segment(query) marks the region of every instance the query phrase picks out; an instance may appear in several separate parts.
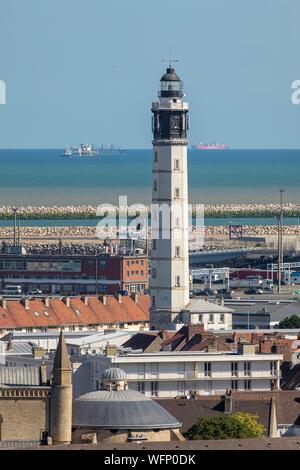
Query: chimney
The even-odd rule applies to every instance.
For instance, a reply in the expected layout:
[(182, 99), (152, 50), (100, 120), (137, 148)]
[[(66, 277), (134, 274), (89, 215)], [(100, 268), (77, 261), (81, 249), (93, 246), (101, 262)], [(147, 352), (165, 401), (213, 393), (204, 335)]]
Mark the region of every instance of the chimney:
[(131, 298), (135, 301), (133, 302), (138, 303), (139, 299), (139, 295), (136, 293), (131, 293)]
[(202, 324), (189, 324), (188, 327), (188, 338), (190, 338), (195, 334), (197, 333), (200, 334), (204, 333), (204, 325)]
[(81, 299), (86, 307), (87, 305), (88, 307), (89, 301), (89, 297), (87, 296), (83, 296)]
[(65, 297), (63, 300), (66, 306), (69, 307), (70, 307), (70, 297)]
[(227, 388), (226, 393), (224, 399), (224, 413), (228, 414), (232, 413), (233, 407), (233, 401), (231, 391), (227, 391), (229, 390)]
[(263, 354), (270, 354), (272, 349), (272, 344), (271, 340), (264, 338), (259, 340), (259, 352)]
[(224, 299), (222, 296), (220, 300), (220, 305), (223, 306), (224, 306)]
[(3, 298), (1, 299), (0, 300), (0, 305), (3, 309), (7, 309), (7, 300)]
[(43, 300), (45, 305), (45, 307), (50, 307), (50, 298), (49, 297), (45, 297)]
[(105, 351), (105, 355), (108, 356), (116, 356), (118, 351), (118, 350), (117, 346), (111, 345), (107, 345)]
[(122, 295), (121, 294), (117, 294), (117, 299), (119, 304), (120, 303), (121, 305), (122, 301)]
[(27, 298), (23, 298), (21, 301), (21, 302), (27, 310), (30, 309), (29, 299)]
[(47, 385), (47, 381), (46, 364), (44, 363), (42, 363), (40, 367), (40, 374), (41, 384), (42, 386), (46, 386)]
[(101, 295), (100, 294), (99, 299), (103, 304), (103, 305), (107, 305), (107, 296), (105, 295)]

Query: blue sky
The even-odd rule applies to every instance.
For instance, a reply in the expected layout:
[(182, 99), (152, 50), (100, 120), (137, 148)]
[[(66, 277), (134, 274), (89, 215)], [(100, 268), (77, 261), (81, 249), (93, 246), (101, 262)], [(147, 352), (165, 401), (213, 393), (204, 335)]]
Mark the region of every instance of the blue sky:
[(179, 62), (175, 67), (184, 81), (186, 97), (190, 104), (191, 126), (189, 140), (191, 144), (201, 140), (225, 142), (236, 148), (300, 148), (300, 107), (291, 103), (291, 82), (300, 78), (299, 29), (300, 0), (124, 0), (0, 0), (0, 79), (5, 81), (7, 88), (7, 104), (0, 106), (0, 147), (62, 147), (83, 142), (117, 144), (126, 147), (146, 148), (151, 146), (151, 101), (155, 100), (160, 77), (165, 69), (161, 59), (168, 57), (170, 49)]

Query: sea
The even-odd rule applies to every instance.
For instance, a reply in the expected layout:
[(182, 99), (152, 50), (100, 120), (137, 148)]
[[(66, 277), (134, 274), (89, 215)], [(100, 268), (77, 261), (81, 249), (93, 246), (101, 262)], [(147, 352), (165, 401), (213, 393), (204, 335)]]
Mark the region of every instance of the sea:
[[(152, 149), (135, 149), (127, 150), (125, 155), (80, 158), (76, 157), (66, 158), (62, 156), (62, 149), (0, 149), (0, 206), (31, 206), (98, 205), (104, 203), (117, 204), (120, 195), (128, 197), (128, 204), (144, 203), (149, 205), (151, 201), (152, 157)], [(232, 149), (221, 151), (188, 149), (189, 202), (198, 204), (265, 203), (273, 203), (278, 201), (280, 188), (284, 188), (284, 202), (300, 202), (300, 150), (242, 150)], [(245, 220), (251, 223), (252, 218)], [(272, 223), (277, 223), (272, 217)], [(215, 223), (220, 224), (221, 219)], [(299, 220), (292, 222), (297, 224)]]

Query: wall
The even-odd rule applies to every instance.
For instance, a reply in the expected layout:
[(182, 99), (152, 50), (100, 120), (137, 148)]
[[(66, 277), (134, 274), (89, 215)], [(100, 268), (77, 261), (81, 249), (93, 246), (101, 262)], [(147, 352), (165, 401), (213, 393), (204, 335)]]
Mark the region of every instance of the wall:
[(43, 431), (48, 431), (49, 427), (49, 417), (48, 398), (46, 397), (23, 398), (19, 397), (0, 397), (0, 417), (0, 440), (40, 440)]
[[(102, 442), (114, 444), (127, 442), (128, 436), (127, 430), (121, 430), (116, 433), (112, 433), (108, 430), (98, 430), (91, 428), (82, 429), (76, 429), (72, 434), (72, 443), (82, 443), (81, 436), (95, 432), (97, 436), (97, 443)], [(157, 432), (152, 431), (137, 430), (132, 431), (133, 436), (142, 435), (147, 438), (147, 441), (152, 442), (167, 442), (175, 439), (174, 434), (169, 430), (161, 430)]]

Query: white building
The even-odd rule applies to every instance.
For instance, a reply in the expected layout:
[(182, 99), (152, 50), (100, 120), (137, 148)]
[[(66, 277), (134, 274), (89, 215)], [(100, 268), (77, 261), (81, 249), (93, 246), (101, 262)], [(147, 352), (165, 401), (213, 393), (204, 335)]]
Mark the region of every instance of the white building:
[(161, 79), (161, 88), (159, 94), (159, 101), (152, 103), (153, 121), (153, 172), (152, 205), (152, 267), (150, 281), (150, 285), (152, 300), (150, 316), (150, 329), (174, 328), (174, 321), (189, 302), (189, 292), (188, 225), (188, 195), (187, 152), (188, 104), (180, 99), (183, 97), (182, 82), (173, 68), (169, 67)]
[(203, 324), (206, 331), (227, 330), (232, 329), (232, 316), (233, 310), (220, 304), (209, 302), (203, 299), (198, 299), (190, 299), (190, 301), (186, 308), (182, 310), (180, 317), (181, 321), (186, 324)]
[(229, 389), (244, 391), (269, 391), (280, 387), (280, 364), (283, 359), (283, 354), (267, 354), (255, 353), (255, 345), (240, 344), (238, 353), (230, 352), (184, 352), (180, 351), (137, 354), (118, 354), (114, 356), (91, 356), (92, 366), (92, 389), (96, 390), (101, 382), (101, 374), (106, 368), (114, 366), (122, 368), (126, 373), (128, 377), (129, 388), (141, 391), (150, 397), (169, 398), (187, 394), (191, 391), (203, 395), (223, 394)]

